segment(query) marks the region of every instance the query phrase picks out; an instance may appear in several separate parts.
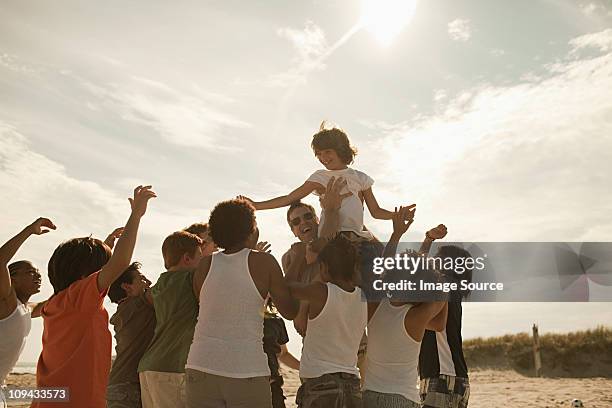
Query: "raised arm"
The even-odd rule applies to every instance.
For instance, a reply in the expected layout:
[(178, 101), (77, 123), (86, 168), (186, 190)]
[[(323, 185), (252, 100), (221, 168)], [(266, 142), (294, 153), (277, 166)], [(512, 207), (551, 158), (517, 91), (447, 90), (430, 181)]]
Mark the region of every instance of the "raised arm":
[(121, 235), (123, 231), (123, 227), (119, 227), (119, 228), (114, 229), (107, 237), (104, 241), (104, 243), (108, 245), (111, 249), (113, 249), (116, 241)]
[(445, 302), (443, 307), (438, 314), (429, 321), (426, 327), (426, 329), (439, 332), (445, 330), (447, 322), (448, 314), (448, 302)]
[(433, 228), (427, 232), (424, 241), (423, 241), (419, 250), (419, 253), (425, 256), (428, 255), (432, 245), (435, 240), (444, 238), (447, 234), (447, 229), (445, 225), (439, 224), (437, 227)]
[(277, 197), (269, 200), (258, 202), (252, 200), (244, 196), (240, 196), (238, 197), (251, 202), (256, 210), (263, 210), (279, 208), (287, 206), (296, 201), (298, 201), (305, 197), (317, 188), (320, 184), (310, 181), (306, 181), (304, 184), (297, 188), (287, 195)]
[[(385, 220), (389, 220), (393, 218), (394, 212), (381, 208), (378, 203), (371, 188), (362, 191), (364, 199), (369, 211), (373, 218), (378, 219)], [(411, 209), (416, 207), (416, 204), (412, 204), (405, 207)]]
[(426, 303), (421, 303), (418, 305), (411, 308), (406, 314), (404, 321), (406, 331), (415, 341), (420, 342), (422, 339), (427, 326), (432, 319), (438, 315), (447, 304), (446, 302), (428, 302)]
[(395, 256), (399, 242), (410, 226), (413, 223), (416, 209), (413, 207), (396, 207), (392, 217), (393, 223), (393, 231), (384, 250), (383, 255), (385, 257), (391, 257)]
[(97, 278), (98, 288), (101, 291), (108, 288), (127, 268), (131, 261), (141, 218), (146, 212), (148, 201), (157, 195), (151, 190), (151, 186), (138, 186), (134, 191), (134, 197), (129, 199), (132, 210), (129, 218), (120, 237), (117, 242), (116, 247), (111, 257), (106, 265), (100, 271)]
[(6, 299), (12, 292), (12, 287), (9, 270), (8, 269), (8, 264), (18, 250), (31, 235), (41, 235), (57, 228), (48, 218), (39, 218), (35, 221), (26, 227), (20, 232), (0, 247), (0, 299)]
[(341, 205), (343, 199), (352, 195), (351, 192), (340, 194), (340, 192), (347, 184), (345, 179), (341, 177), (337, 179), (333, 176), (327, 184), (325, 194), (321, 197), (320, 201), (322, 209), (325, 215), (321, 228), (319, 236), (321, 238), (331, 238), (338, 232), (339, 226), (339, 212)]

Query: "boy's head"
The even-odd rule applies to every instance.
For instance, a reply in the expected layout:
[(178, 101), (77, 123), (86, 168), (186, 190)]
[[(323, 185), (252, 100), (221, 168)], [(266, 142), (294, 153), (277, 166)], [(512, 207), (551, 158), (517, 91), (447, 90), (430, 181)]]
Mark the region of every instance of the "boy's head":
[(211, 255), (217, 248), (216, 244), (214, 242), (211, 237), (208, 223), (195, 223), (183, 230), (196, 235), (203, 241), (202, 248), (202, 252), (204, 257)]
[[(440, 274), (454, 281), (466, 280), (468, 282), (472, 282), (472, 269), (465, 266), (465, 260), (473, 257), (471, 255), (467, 250), (455, 245), (446, 245), (440, 247), (435, 257), (441, 258), (444, 261), (449, 258), (453, 260), (451, 265), (454, 265), (454, 269), (450, 270), (446, 269), (439, 270)], [(460, 293), (463, 298), (468, 295), (470, 291), (461, 291)]]
[(287, 212), (287, 221), (294, 235), (302, 242), (309, 242), (316, 238), (318, 234), (318, 225), (319, 221), (314, 208), (311, 205), (298, 201), (291, 204)]
[(164, 241), (162, 245), (162, 252), (165, 268), (169, 270), (196, 267), (202, 258), (202, 241), (197, 235), (184, 231), (177, 231), (168, 236)]
[(218, 203), (211, 213), (209, 220), (210, 233), (214, 242), (220, 247), (226, 249), (238, 249), (241, 247), (246, 247), (253, 248), (257, 242), (258, 233), (255, 216), (255, 209), (249, 202), (239, 199), (234, 199)]
[(324, 129), (325, 122), (323, 122), (319, 131), (313, 137), (311, 144), (314, 153), (318, 160), (329, 170), (337, 170), (342, 169), (353, 162), (355, 156), (357, 151), (350, 143), (349, 139), (345, 132), (338, 128)]
[(321, 251), (318, 256), (319, 261), (324, 265), (323, 273), (323, 277), (332, 282), (343, 281), (348, 282), (352, 282), (357, 266), (358, 257), (356, 249), (353, 243), (341, 235), (337, 235), (334, 239), (330, 240)]
[(113, 303), (118, 303), (123, 299), (130, 297), (136, 297), (141, 295), (146, 289), (150, 287), (151, 283), (140, 271), (141, 265), (139, 262), (133, 262), (114, 283), (110, 286), (108, 296)]
[(101, 240), (90, 237), (84, 237), (82, 238), (75, 238), (62, 243), (56, 249), (50, 259), (48, 265), (48, 273), (50, 281), (56, 294), (70, 286), (73, 283), (98, 271), (107, 263), (111, 256), (111, 249)]
[(40, 291), (41, 281), (41, 276), (37, 268), (29, 261), (21, 260), (9, 264), (8, 267), (10, 278), (17, 297), (28, 297), (37, 293)]

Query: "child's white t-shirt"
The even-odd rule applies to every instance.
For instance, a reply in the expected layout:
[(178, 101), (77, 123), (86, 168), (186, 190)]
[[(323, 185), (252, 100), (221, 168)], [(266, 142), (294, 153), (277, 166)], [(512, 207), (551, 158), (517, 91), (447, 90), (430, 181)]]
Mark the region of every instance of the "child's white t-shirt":
[[(341, 194), (351, 192), (352, 195), (343, 199), (341, 205), (339, 213), (339, 231), (351, 231), (368, 239), (372, 239), (372, 234), (368, 231), (363, 229), (364, 209), (363, 204), (359, 196), (359, 192), (369, 189), (373, 185), (374, 180), (366, 174), (360, 171), (351, 168), (347, 168), (342, 170), (316, 170), (306, 181), (319, 183), (325, 188), (332, 177), (337, 179), (341, 177), (345, 179), (347, 183), (346, 187), (342, 189)], [(321, 217), (321, 221), (319, 225), (320, 230), (324, 220), (324, 212)], [(316, 190), (312, 194), (320, 195)]]

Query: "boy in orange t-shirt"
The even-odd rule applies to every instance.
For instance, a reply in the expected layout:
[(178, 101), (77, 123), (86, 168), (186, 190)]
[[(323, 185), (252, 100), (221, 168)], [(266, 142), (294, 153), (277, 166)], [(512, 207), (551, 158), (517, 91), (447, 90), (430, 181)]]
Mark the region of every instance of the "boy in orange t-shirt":
[(156, 197), (150, 186), (139, 186), (134, 191), (134, 197), (129, 199), (132, 211), (113, 254), (108, 246), (100, 240), (90, 238), (76, 238), (60, 244), (49, 261), (48, 273), (55, 292), (41, 311), (44, 320), (43, 349), (37, 365), (37, 387), (68, 387), (69, 402), (47, 402), (40, 400), (32, 403), (31, 408), (105, 408), (105, 392), (111, 365), (111, 336), (108, 326), (108, 314), (102, 304), (110, 286), (130, 264), (141, 217), (145, 214), (149, 199)]

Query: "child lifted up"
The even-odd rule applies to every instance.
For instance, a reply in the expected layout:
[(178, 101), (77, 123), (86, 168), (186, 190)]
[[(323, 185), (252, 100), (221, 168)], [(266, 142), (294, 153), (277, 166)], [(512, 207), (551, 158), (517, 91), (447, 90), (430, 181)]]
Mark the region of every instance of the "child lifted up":
[[(339, 215), (340, 221), (339, 230), (352, 232), (367, 239), (371, 239), (371, 233), (363, 228), (363, 202), (365, 202), (373, 218), (387, 220), (393, 219), (393, 212), (380, 207), (372, 191), (373, 179), (361, 171), (348, 167), (353, 161), (357, 151), (350, 143), (349, 139), (345, 132), (338, 128), (326, 128), (326, 122), (322, 122), (318, 133), (313, 136), (311, 146), (316, 157), (324, 165), (325, 169), (317, 170), (299, 187), (288, 194), (264, 201), (256, 202), (244, 196), (239, 197), (251, 201), (256, 210), (274, 209), (287, 206), (305, 197), (311, 193), (320, 196), (324, 194), (326, 185), (332, 177), (345, 179), (346, 183), (345, 191), (341, 193), (351, 194), (342, 201)], [(414, 203), (407, 208), (415, 208)], [(319, 225), (323, 225), (323, 220)]]

